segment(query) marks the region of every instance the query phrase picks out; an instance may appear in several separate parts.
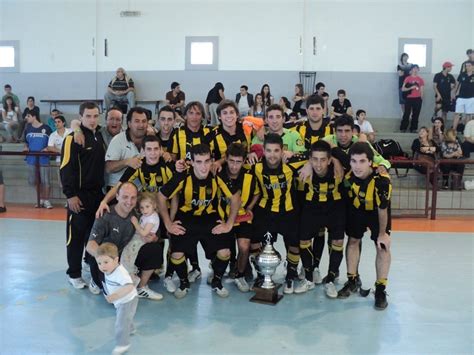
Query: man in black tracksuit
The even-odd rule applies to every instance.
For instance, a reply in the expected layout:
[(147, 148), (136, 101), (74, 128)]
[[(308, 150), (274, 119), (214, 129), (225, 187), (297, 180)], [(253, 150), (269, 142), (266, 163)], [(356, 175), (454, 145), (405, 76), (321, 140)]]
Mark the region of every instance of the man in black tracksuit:
[(102, 190), (104, 182), (105, 154), (106, 150), (103, 138), (99, 130), (99, 107), (93, 102), (85, 102), (80, 106), (81, 126), (77, 130), (81, 131), (85, 138), (85, 142), (83, 146), (74, 142), (73, 133), (67, 136), (62, 147), (60, 173), (63, 191), (67, 198), (68, 207), (67, 214), (67, 256), (69, 281), (74, 288), (83, 288), (87, 286), (81, 276), (81, 262), (83, 254), (95, 217), (95, 213), (103, 197)]

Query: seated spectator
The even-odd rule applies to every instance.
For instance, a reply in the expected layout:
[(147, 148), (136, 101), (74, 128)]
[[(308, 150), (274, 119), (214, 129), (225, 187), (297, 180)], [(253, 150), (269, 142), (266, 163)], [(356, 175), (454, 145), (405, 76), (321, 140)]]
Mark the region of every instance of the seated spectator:
[[(440, 168), (443, 174), (443, 189), (449, 189), (449, 177), (451, 173), (451, 186), (453, 190), (458, 190), (462, 189), (462, 176), (465, 168), (464, 164), (440, 164)], [(456, 131), (453, 129), (449, 129), (445, 132), (444, 139), (441, 146), (441, 157), (444, 159), (458, 159), (462, 158), (463, 154), (460, 143), (458, 141), (456, 135)]]
[[(49, 200), (50, 194), (50, 160), (49, 156), (26, 156), (26, 161), (28, 165), (28, 181), (31, 186), (36, 187), (39, 183), (40, 187), (40, 205), (35, 206), (37, 209), (43, 207), (49, 209), (54, 208)], [(34, 111), (30, 111), (26, 116), (27, 122), (27, 126), (25, 130), (25, 143), (24, 152), (39, 152), (48, 151), (48, 142), (51, 131), (49, 127), (41, 122)], [(39, 164), (39, 182), (36, 171), (36, 167), (37, 161)]]
[[(63, 115), (58, 115), (55, 119), (55, 125), (56, 130), (49, 135), (48, 144), (48, 151), (56, 153), (61, 153), (61, 151), (64, 140), (72, 131), (71, 129), (66, 127), (66, 121)], [(59, 165), (60, 162), (60, 156), (56, 156), (56, 161)]]
[(296, 112), (295, 111), (291, 109), (291, 104), (287, 97), (284, 97), (284, 96), (280, 98), (279, 102), (280, 108), (281, 106), (283, 110), (285, 115), (285, 121), (287, 121), (289, 117), (290, 113)]
[(254, 99), (252, 94), (248, 93), (248, 86), (244, 85), (243, 84), (240, 88), (240, 93), (236, 94), (236, 98), (235, 102), (237, 103), (240, 115), (240, 118), (242, 118), (249, 115), (254, 104)]
[(6, 84), (4, 87), (4, 91), (5, 93), (2, 98), (2, 105), (5, 105), (7, 96), (8, 97), (12, 97), (14, 102), (19, 109), (20, 109), (20, 102), (18, 96), (12, 92), (12, 88), (10, 84)]
[(465, 127), (464, 132), (464, 141), (462, 145), (462, 147), (463, 153), (465, 158), (469, 158), (472, 151), (473, 153), (474, 151), (474, 119), (470, 119), (472, 120), (468, 121)]
[(54, 133), (55, 129), (56, 131), (56, 123), (55, 121), (56, 117), (63, 114), (62, 112), (56, 109), (53, 109), (51, 112), (47, 122), (48, 125)]
[(355, 125), (360, 127), (360, 132), (366, 134), (368, 141), (372, 144), (374, 144), (375, 140), (375, 133), (373, 128), (370, 122), (366, 120), (366, 111), (361, 109), (360, 109), (356, 112), (356, 116)]
[(19, 120), (20, 114), (19, 107), (15, 104), (14, 100), (11, 96), (7, 96), (5, 103), (0, 109), (2, 116), (2, 123), (3, 127), (7, 132), (7, 139), (11, 142), (15, 143), (19, 141), (19, 134), (20, 124)]
[(325, 92), (322, 95), (322, 97), (324, 101), (324, 115), (323, 117), (328, 119), (330, 118), (329, 111), (329, 104), (328, 106), (329, 98), (329, 94)]
[(273, 104), (274, 102), (274, 98), (271, 94), (269, 85), (268, 84), (264, 84), (261, 89), (260, 95), (261, 93), (263, 101), (265, 107), (267, 107)]
[(352, 106), (350, 101), (346, 98), (346, 94), (345, 90), (341, 89), (337, 91), (337, 93), (338, 99), (333, 100), (332, 104), (331, 105), (331, 114), (330, 112), (331, 119), (334, 119), (343, 115), (343, 114), (347, 114), (351, 116), (353, 116)]
[(259, 93), (255, 95), (255, 101), (253, 107), (252, 107), (250, 115), (254, 117), (261, 118), (263, 119), (265, 116), (265, 107), (263, 103), (263, 98), (261, 94)]
[(352, 131), (353, 135), (359, 137), (361, 133), (361, 128), (358, 124), (354, 124), (353, 130)]
[(221, 82), (217, 82), (213, 88), (208, 92), (207, 97), (205, 102), (206, 104), (206, 108), (208, 119), (208, 121), (211, 126), (215, 126), (219, 124), (219, 121), (217, 113), (217, 108), (220, 102), (225, 99), (224, 91), (225, 89)]
[(294, 103), (293, 110), (293, 112), (296, 112), (300, 117), (305, 116), (306, 116), (306, 108), (304, 104), (307, 97), (304, 92), (304, 89), (302, 84), (296, 84), (295, 87), (295, 94), (292, 99)]
[(185, 94), (182, 90), (181, 92), (180, 84), (177, 82), (173, 82), (171, 85), (171, 91), (167, 92), (165, 101), (175, 112), (181, 116), (182, 116), (182, 109), (184, 108), (185, 102)]
[(111, 80), (108, 86), (107, 91), (104, 97), (106, 110), (107, 112), (114, 103), (120, 106), (126, 103), (128, 104), (128, 109), (135, 107), (135, 92), (134, 81), (128, 75), (123, 68), (118, 68), (116, 72), (116, 76)]
[(429, 139), (434, 141), (437, 146), (440, 147), (444, 139), (444, 122), (443, 118), (439, 117), (437, 117), (433, 120), (433, 124), (429, 131)]
[(413, 154), (413, 158), (424, 162), (421, 164), (415, 164), (414, 168), (422, 174), (427, 174), (431, 183), (433, 184), (433, 170), (434, 164), (437, 154), (439, 150), (438, 146), (433, 142), (435, 141), (429, 139), (429, 130), (425, 127), (421, 127), (418, 133), (419, 137), (414, 140), (411, 147)]
[(294, 127), (304, 120), (305, 119), (300, 119), (297, 113), (293, 112), (292, 112), (288, 114), (288, 117), (285, 123), (284, 124), (284, 128), (290, 128)]

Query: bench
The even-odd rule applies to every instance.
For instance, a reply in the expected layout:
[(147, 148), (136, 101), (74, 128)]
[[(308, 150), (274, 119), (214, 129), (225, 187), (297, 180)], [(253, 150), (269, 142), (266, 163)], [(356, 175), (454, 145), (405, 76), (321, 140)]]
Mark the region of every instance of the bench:
[[(104, 99), (44, 99), (39, 101), (42, 103), (49, 103), (50, 107), (49, 111), (51, 112), (53, 108), (56, 109), (58, 104), (80, 104), (86, 101), (91, 101), (97, 103), (99, 107), (101, 112), (104, 112)], [(136, 100), (137, 105), (141, 104), (146, 105), (154, 105), (155, 110), (155, 114), (158, 113), (159, 108), (160, 104), (165, 102), (165, 100)]]

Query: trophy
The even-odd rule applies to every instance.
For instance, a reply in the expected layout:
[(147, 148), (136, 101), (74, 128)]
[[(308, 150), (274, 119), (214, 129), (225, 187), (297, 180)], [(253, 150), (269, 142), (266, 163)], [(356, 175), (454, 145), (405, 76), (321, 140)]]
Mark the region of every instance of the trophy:
[(256, 263), (259, 268), (260, 272), (264, 277), (264, 281), (260, 287), (255, 287), (254, 290), (257, 293), (249, 300), (252, 302), (274, 305), (280, 301), (284, 296), (278, 294), (278, 289), (282, 284), (275, 284), (271, 278), (281, 261), (281, 255), (273, 248), (272, 241), (272, 236), (270, 232), (265, 233), (266, 244), (262, 252), (256, 257)]

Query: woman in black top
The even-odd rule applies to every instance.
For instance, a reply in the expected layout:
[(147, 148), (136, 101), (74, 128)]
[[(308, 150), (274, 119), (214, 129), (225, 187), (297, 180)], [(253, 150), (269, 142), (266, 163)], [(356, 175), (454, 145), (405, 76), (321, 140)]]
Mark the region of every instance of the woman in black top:
[(399, 103), (401, 107), (402, 113), (405, 111), (405, 99), (401, 90), (404, 81), (407, 76), (409, 76), (410, 71), (412, 64), (408, 63), (408, 59), (409, 57), (407, 53), (402, 53), (400, 57), (400, 61), (398, 65), (397, 64), (397, 69), (399, 77), (398, 87), (399, 97)]
[(301, 116), (301, 117), (306, 116), (306, 110), (302, 108), (302, 106), (307, 97), (306, 97), (304, 93), (304, 89), (302, 84), (296, 84), (295, 87), (295, 94), (293, 98), (293, 100), (295, 103), (293, 107), (293, 112), (294, 112)]
[(225, 99), (224, 91), (224, 87), (221, 82), (217, 82), (213, 88), (208, 92), (206, 100), (206, 108), (210, 122), (210, 126), (216, 126), (219, 122), (217, 112), (216, 112), (218, 104)]
[(261, 93), (263, 100), (264, 106), (268, 107), (274, 103), (274, 98), (271, 94), (269, 85), (268, 84), (264, 84), (261, 89)]
[(414, 168), (422, 174), (428, 174), (431, 183), (433, 184), (433, 168), (434, 164), (439, 148), (433, 140), (429, 138), (429, 131), (427, 127), (421, 127), (419, 130), (419, 137), (414, 140), (411, 147), (413, 154), (413, 158), (416, 160), (420, 160), (424, 162), (424, 164), (415, 164)]

